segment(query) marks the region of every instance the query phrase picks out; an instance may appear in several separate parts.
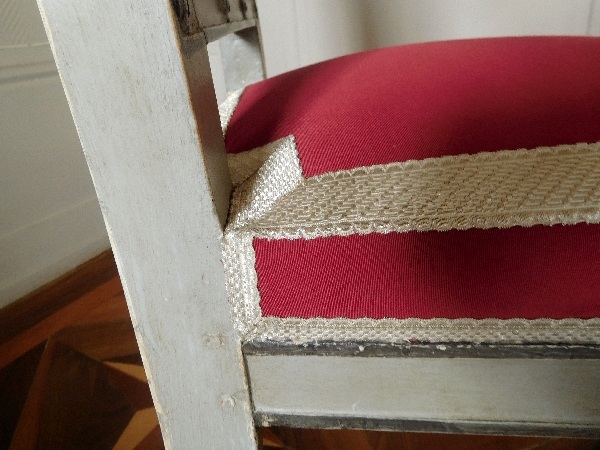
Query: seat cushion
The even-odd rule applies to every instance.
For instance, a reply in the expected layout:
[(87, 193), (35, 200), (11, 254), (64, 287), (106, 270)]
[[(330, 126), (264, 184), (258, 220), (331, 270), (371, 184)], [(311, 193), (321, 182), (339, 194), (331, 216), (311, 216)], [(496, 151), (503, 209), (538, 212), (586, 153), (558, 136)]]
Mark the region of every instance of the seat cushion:
[(252, 85), (244, 91), (228, 123), (225, 141), (232, 162), (255, 161), (236, 191), (224, 245), (230, 292), (237, 327), (247, 339), (313, 340), (317, 339), (353, 339), (498, 342), (600, 342), (600, 150), (600, 38), (529, 37), (452, 41), (410, 45), (365, 52), (310, 66)]

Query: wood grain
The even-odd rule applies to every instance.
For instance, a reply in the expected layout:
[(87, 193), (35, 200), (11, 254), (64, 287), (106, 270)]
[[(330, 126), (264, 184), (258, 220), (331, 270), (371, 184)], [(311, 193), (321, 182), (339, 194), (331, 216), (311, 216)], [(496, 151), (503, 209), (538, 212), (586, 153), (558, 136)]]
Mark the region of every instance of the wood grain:
[(28, 397), (12, 439), (11, 449), (18, 449), (27, 450), (36, 448), (36, 444), (39, 434), (39, 429), (41, 421), (41, 411), (44, 397), (47, 389), (48, 375), (51, 369), (52, 360), (55, 349), (55, 342), (49, 341), (46, 346), (45, 350), (37, 369), (36, 374), (29, 392)]
[(104, 322), (85, 325), (80, 325), (66, 328), (55, 334), (55, 339), (99, 361), (103, 361), (112, 358), (125, 356), (134, 354), (139, 352), (130, 319), (112, 322)]
[[(123, 301), (117, 296), (122, 295), (122, 288), (119, 278), (113, 276), (113, 278), (98, 286), (93, 288), (62, 308), (37, 323), (6, 342), (0, 345), (0, 368), (4, 366), (40, 343), (48, 337), (73, 324), (81, 323), (90, 314), (112, 301)], [(27, 313), (23, 312), (23, 316), (19, 315), (14, 317), (15, 321), (26, 320)]]
[[(156, 428), (158, 428), (158, 421), (155, 410), (151, 407), (137, 411), (130, 421), (126, 428), (113, 448), (113, 450), (130, 450), (139, 447), (147, 437), (152, 435), (152, 431)], [(156, 439), (152, 439), (152, 443), (156, 443)], [(140, 447), (144, 449), (149, 447)]]
[[(135, 413), (135, 408), (123, 395), (117, 384), (112, 380), (102, 364), (64, 344), (56, 340), (54, 353), (48, 373), (40, 410), (39, 434), (36, 443), (36, 448), (57, 449), (92, 449), (97, 450), (109, 448), (115, 444), (120, 434)], [(69, 402), (62, 402), (64, 398), (69, 398)], [(52, 416), (52, 420), (46, 419)]]
[(7, 449), (9, 447), (27, 398), (43, 352), (46, 344), (42, 343), (19, 358), (7, 366), (0, 370), (0, 449)]
[[(221, 254), (221, 235), (228, 208), (231, 185), (206, 46), (202, 36), (182, 36), (167, 0), (148, 0), (141, 9), (138, 1), (126, 0), (104, 4), (93, 2), (39, 0), (42, 16), (104, 216), (157, 411), (167, 449), (193, 449), (200, 442), (209, 449), (255, 449), (256, 441), (239, 339), (230, 319)], [(212, 11), (215, 1), (209, 1), (206, 9)]]

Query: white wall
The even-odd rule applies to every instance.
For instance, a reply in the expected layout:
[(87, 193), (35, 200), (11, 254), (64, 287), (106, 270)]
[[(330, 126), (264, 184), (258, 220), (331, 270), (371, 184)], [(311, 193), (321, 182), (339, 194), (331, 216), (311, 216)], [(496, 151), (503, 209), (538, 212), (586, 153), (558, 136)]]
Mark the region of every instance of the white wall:
[(35, 0), (0, 0), (0, 308), (59, 276), (108, 248), (109, 244), (91, 181), (44, 31)]
[(268, 75), (272, 76), (298, 67), (361, 50), (425, 41), (490, 36), (563, 34), (570, 35), (600, 35), (600, 0), (366, 0), (257, 0), (260, 16)]
[[(91, 182), (34, 0), (0, 0), (0, 308), (26, 294), (106, 249), (109, 245)], [(268, 76), (326, 59), (366, 49), (405, 43), (440, 39), (523, 34), (600, 34), (600, 0), (271, 0), (257, 0), (261, 21)], [(225, 95), (222, 83), (217, 86), (219, 99)], [(218, 47), (209, 49), (214, 57), (218, 57)]]

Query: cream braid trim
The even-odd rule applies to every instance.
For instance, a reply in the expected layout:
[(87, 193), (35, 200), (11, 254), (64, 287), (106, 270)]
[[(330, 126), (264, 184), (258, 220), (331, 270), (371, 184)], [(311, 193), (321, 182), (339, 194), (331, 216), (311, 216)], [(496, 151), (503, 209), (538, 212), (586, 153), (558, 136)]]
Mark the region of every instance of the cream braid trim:
[(565, 319), (561, 320), (545, 319), (528, 320), (524, 319), (434, 319), (381, 319), (313, 318), (309, 319), (264, 317), (260, 308), (260, 294), (257, 287), (257, 276), (255, 268), (255, 256), (251, 233), (243, 232), (239, 234), (226, 233), (223, 242), (224, 263), (227, 276), (227, 287), (234, 324), (243, 340), (256, 342), (267, 341), (292, 342), (299, 345), (326, 341), (343, 342), (376, 342), (380, 343), (435, 342), (449, 343), (454, 342), (501, 344), (535, 343), (556, 344), (600, 344), (600, 319)]
[(229, 297), (235, 326), (244, 341), (286, 341), (300, 344), (322, 341), (360, 341), (399, 343), (411, 341), (430, 342), (588, 344), (600, 344), (600, 318), (555, 320), (551, 319), (411, 319), (279, 318), (262, 316), (252, 240), (256, 237), (274, 239), (310, 239), (337, 235), (479, 228), (586, 223), (600, 223), (600, 143), (442, 157), (339, 171), (304, 179), (294, 139), (290, 136), (267, 146), (232, 156), (229, 160), (237, 187), (233, 195), (229, 221), (222, 244)]
[(245, 88), (241, 88), (241, 89), (234, 91), (228, 93), (225, 99), (219, 106), (219, 113), (221, 126), (223, 134), (225, 135), (230, 121), (240, 100)]
[(600, 143), (481, 153), (473, 155), (450, 156), (344, 170), (304, 179), (292, 136), (269, 145), (269, 151), (263, 148), (235, 156), (249, 158), (260, 153), (267, 158), (262, 166), (242, 183), (234, 193), (228, 230), (247, 231), (258, 237), (273, 239), (309, 239), (338, 235), (459, 229), (565, 224), (600, 223)]

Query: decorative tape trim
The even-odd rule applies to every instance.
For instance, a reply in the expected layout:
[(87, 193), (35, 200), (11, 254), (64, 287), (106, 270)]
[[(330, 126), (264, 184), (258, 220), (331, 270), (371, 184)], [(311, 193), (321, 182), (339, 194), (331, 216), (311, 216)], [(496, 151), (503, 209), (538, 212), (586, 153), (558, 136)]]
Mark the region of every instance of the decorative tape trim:
[[(290, 141), (282, 142), (260, 170), (260, 184), (250, 179), (240, 186), (240, 193), (252, 188), (253, 194), (234, 204), (231, 212), (230, 229), (251, 231), (254, 236), (272, 239), (308, 239), (337, 235), (459, 229), (565, 224), (600, 223), (600, 143), (494, 152), (436, 158), (360, 168), (326, 174), (298, 181), (297, 177), (301, 170), (296, 151), (290, 149)], [(289, 180), (288, 190), (273, 189), (275, 180), (281, 184), (281, 176)]]
[(258, 280), (255, 268), (255, 252), (252, 244), (253, 236), (249, 233), (225, 233), (222, 242), (223, 260), (226, 277), (226, 284), (233, 322), (235, 327), (244, 339), (252, 334), (257, 325), (263, 320), (260, 305), (260, 294), (258, 290)]
[[(265, 162), (273, 153), (279, 149), (282, 151), (292, 147), (297, 161), (297, 153), (295, 145), (293, 142), (293, 136), (291, 136), (275, 142), (252, 150), (235, 154), (226, 154), (227, 158), (228, 166), (234, 187), (237, 187), (253, 175)], [(219, 113), (223, 135), (225, 136), (230, 121), (240, 100), (245, 88), (229, 93), (227, 97), (219, 107)], [(299, 166), (295, 161), (292, 164)]]
[(348, 341), (392, 343), (413, 342), (453, 342), (518, 344), (523, 343), (582, 344), (600, 344), (600, 319), (537, 319), (533, 320), (519, 319), (444, 319), (440, 318), (430, 319), (354, 319), (336, 318), (332, 319), (316, 318), (307, 319), (264, 317), (257, 321), (254, 328), (248, 331), (244, 338), (248, 341), (290, 341), (300, 344), (309, 342), (330, 341), (341, 342)]
[(600, 143), (453, 156), (368, 167), (325, 174), (307, 179), (303, 178), (294, 140), (291, 136), (232, 160), (245, 166), (239, 179), (246, 178), (234, 192), (229, 221), (223, 240), (223, 248), (227, 285), (234, 323), (244, 341), (270, 340), (303, 343), (323, 341), (367, 341), (389, 343), (412, 341), (431, 342), (591, 344), (600, 344), (600, 319), (451, 319), (415, 319), (279, 318), (262, 316), (253, 242), (254, 237), (297, 239), (361, 233), (419, 230), (438, 230), (564, 224), (600, 222)]
[(233, 163), (241, 163), (235, 168), (236, 178), (244, 176), (252, 170), (254, 164), (262, 164), (258, 169), (234, 190), (230, 207), (229, 228), (239, 230), (246, 228), (251, 229), (255, 228), (254, 224), (271, 211), (277, 209), (283, 197), (294, 192), (305, 181), (302, 175), (302, 170), (300, 166), (294, 136), (288, 136), (264, 147), (240, 155), (238, 160), (229, 160)]
[[(235, 154), (228, 154), (228, 162), (234, 187), (238, 187), (252, 176), (256, 174), (253, 180), (247, 183), (241, 190), (260, 192), (262, 193), (252, 200), (260, 203), (260, 198), (266, 194), (269, 188), (276, 188), (283, 189), (282, 184), (296, 186), (303, 181), (301, 169), (299, 163), (294, 137), (288, 136), (272, 143), (252, 150)], [(287, 180), (278, 180), (277, 177), (285, 177)], [(237, 210), (246, 206), (239, 204)], [(280, 190), (276, 196), (280, 198)], [(287, 188), (286, 193), (291, 192)]]
[(260, 294), (257, 286), (258, 282), (255, 266), (255, 252), (252, 244), (253, 238), (251, 233), (244, 232), (237, 234), (226, 234), (223, 243), (225, 270), (227, 274), (227, 286), (234, 324), (244, 341), (265, 341), (269, 340), (301, 344), (323, 341), (348, 342), (362, 341), (387, 343), (420, 342), (453, 342), (517, 344), (521, 343), (580, 344), (600, 344), (600, 318), (586, 319), (496, 319), (473, 319), (469, 318), (455, 319), (436, 318), (432, 319), (381, 319), (313, 318), (309, 319), (291, 318), (263, 317), (260, 307)]
[(230, 121), (238, 104), (241, 97), (243, 93), (245, 88), (243, 88), (238, 90), (230, 92), (225, 99), (219, 106), (219, 113), (222, 131), (224, 136), (225, 135)]

